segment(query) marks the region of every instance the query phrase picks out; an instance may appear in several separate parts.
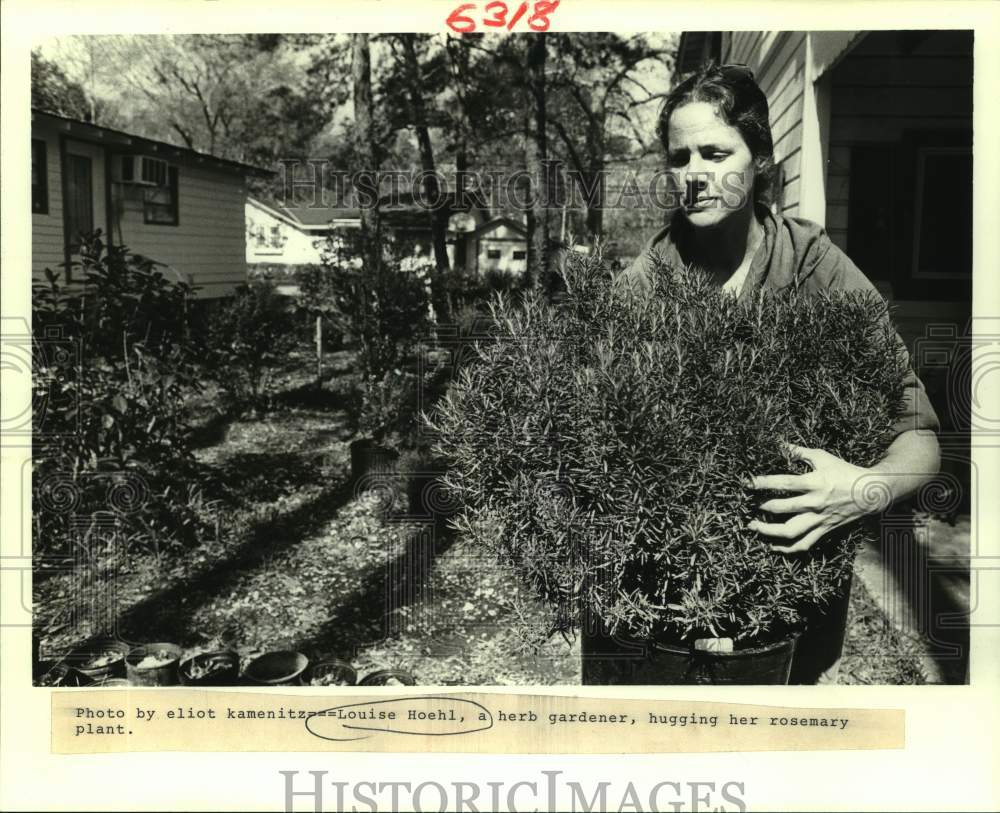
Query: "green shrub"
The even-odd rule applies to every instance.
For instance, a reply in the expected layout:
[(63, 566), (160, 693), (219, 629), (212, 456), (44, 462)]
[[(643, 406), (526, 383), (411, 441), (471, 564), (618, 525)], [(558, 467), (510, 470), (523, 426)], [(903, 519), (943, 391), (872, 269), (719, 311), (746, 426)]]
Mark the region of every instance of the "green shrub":
[(277, 294), (272, 283), (261, 282), (239, 287), (233, 296), (218, 307), (212, 316), (208, 329), (208, 352), (206, 360), (209, 368), (235, 408), (259, 409), (263, 404), (266, 393), (268, 376), (272, 368), (282, 362), (297, 343), (297, 327), (287, 299)]
[(451, 462), (447, 485), (465, 508), (453, 524), (528, 582), (552, 609), (555, 629), (578, 624), (581, 611), (595, 614), (614, 631), (671, 640), (723, 635), (744, 642), (774, 639), (797, 627), (844, 587), (859, 543), (870, 530), (864, 523), (828, 535), (804, 555), (772, 553), (768, 542), (746, 527), (758, 497), (747, 489), (753, 475), (807, 470), (787, 458), (780, 441), (822, 448), (860, 466), (872, 465), (884, 455), (901, 408), (905, 359), (899, 357), (883, 300), (856, 295), (804, 297), (790, 292), (756, 294), (743, 304), (714, 286), (698, 271), (659, 269), (650, 297), (631, 297), (615, 286), (601, 257), (571, 257), (563, 273), (567, 293), (562, 306), (551, 306), (533, 293), (517, 303), (505, 297), (494, 308), (493, 340), (479, 343), (477, 363), (466, 365), (428, 422), (438, 434), (436, 451)]
[(399, 366), (428, 328), (429, 302), (426, 267), (413, 268), (405, 245), (387, 238), (383, 247), (383, 260), (377, 274), (362, 268), (360, 235), (336, 236), (328, 240), (323, 254), (324, 276), (309, 281), (309, 296), (324, 303), (324, 309), (337, 315), (344, 333), (352, 337), (359, 344), (359, 364), (365, 380), (379, 381), (391, 370)]
[[(172, 541), (193, 542), (201, 525), (198, 485), (187, 442), (188, 428), (183, 398), (199, 386), (188, 317), (189, 284), (165, 278), (154, 261), (131, 253), (126, 247), (104, 245), (99, 231), (82, 242), (78, 259), (71, 264), (72, 286), (63, 282), (63, 275), (46, 269), (46, 282), (33, 285), (33, 330), (35, 338), (33, 381), (33, 487), (36, 549), (43, 553), (68, 553), (81, 518), (107, 522), (153, 546)], [(110, 487), (126, 483), (134, 496), (117, 502), (108, 497)]]

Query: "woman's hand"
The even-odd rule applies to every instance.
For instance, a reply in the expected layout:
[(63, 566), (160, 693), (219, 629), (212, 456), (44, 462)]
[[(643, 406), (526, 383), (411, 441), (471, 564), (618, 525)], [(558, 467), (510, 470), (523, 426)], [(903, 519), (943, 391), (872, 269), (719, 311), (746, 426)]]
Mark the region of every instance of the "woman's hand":
[(791, 456), (809, 463), (813, 471), (799, 475), (788, 474), (756, 476), (750, 486), (757, 490), (772, 490), (797, 492), (795, 496), (771, 499), (761, 504), (760, 509), (772, 513), (793, 515), (784, 523), (768, 523), (753, 519), (748, 527), (765, 536), (775, 538), (772, 550), (784, 553), (794, 553), (808, 550), (827, 533), (869, 514), (884, 510), (892, 499), (888, 488), (880, 487), (878, 474), (871, 470), (851, 464), (824, 450), (805, 448), (785, 443)]

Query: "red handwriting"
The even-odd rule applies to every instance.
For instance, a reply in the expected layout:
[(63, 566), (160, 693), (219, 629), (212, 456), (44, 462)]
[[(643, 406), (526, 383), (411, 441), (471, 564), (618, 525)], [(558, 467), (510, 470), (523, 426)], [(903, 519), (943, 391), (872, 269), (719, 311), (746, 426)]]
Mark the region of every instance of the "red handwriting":
[[(529, 29), (536, 32), (543, 32), (550, 29), (550, 17), (560, 4), (560, 0), (538, 0), (532, 4), (526, 1), (521, 3), (508, 19), (509, 8), (507, 3), (497, 0), (492, 0), (484, 6), (485, 16), (480, 20), (483, 26), (489, 28), (505, 28), (510, 32), (531, 8), (532, 12), (526, 22)], [(477, 3), (464, 3), (455, 8), (445, 21), (446, 25), (457, 33), (470, 33), (475, 31), (477, 27), (476, 19), (464, 13), (473, 10), (473, 14), (479, 8)]]

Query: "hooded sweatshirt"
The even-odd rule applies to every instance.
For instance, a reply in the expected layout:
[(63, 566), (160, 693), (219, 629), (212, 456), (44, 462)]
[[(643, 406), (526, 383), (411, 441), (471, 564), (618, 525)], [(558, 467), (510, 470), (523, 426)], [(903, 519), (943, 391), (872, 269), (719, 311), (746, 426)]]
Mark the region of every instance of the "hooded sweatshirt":
[[(774, 214), (765, 207), (758, 207), (757, 215), (765, 231), (738, 296), (743, 301), (756, 289), (781, 290), (792, 286), (805, 293), (823, 291), (864, 291), (878, 293), (874, 286), (848, 257), (829, 238), (822, 227), (808, 220)], [(619, 276), (618, 284), (626, 284), (640, 292), (649, 289), (656, 257), (668, 267), (684, 266), (678, 244), (683, 244), (688, 232), (683, 215), (677, 211), (671, 223), (654, 235), (638, 258)], [(916, 429), (940, 431), (940, 424), (923, 385), (909, 364), (904, 382), (905, 407), (894, 427), (894, 436)], [(897, 332), (896, 337), (902, 352), (910, 356)]]

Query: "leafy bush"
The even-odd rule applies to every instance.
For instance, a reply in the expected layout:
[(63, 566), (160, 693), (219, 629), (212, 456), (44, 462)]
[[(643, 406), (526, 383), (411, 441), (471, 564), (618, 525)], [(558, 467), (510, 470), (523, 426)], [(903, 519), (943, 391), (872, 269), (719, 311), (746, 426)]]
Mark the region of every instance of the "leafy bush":
[(325, 276), (315, 284), (329, 309), (339, 317), (343, 330), (358, 342), (361, 371), (365, 380), (378, 381), (400, 364), (427, 329), (429, 310), (426, 268), (411, 268), (412, 262), (404, 244), (386, 240), (383, 249), (383, 260), (377, 274), (366, 270), (362, 267), (360, 237), (336, 235), (328, 240), (323, 255)]
[(256, 410), (262, 406), (270, 370), (284, 359), (297, 342), (295, 321), (286, 299), (275, 292), (273, 285), (264, 282), (241, 286), (232, 297), (221, 305), (212, 316), (208, 329), (208, 362), (211, 372), (236, 407), (246, 406)]
[[(74, 283), (67, 286), (60, 274), (46, 269), (46, 282), (33, 285), (34, 375), (34, 437), (33, 486), (36, 549), (44, 553), (68, 553), (81, 516), (109, 522), (152, 544), (193, 540), (200, 526), (200, 500), (187, 443), (188, 428), (182, 399), (198, 385), (188, 315), (189, 284), (165, 278), (154, 261), (131, 253), (126, 247), (104, 245), (99, 231), (83, 242), (71, 270)], [(109, 496), (116, 486), (128, 485), (117, 501)]]
[(428, 422), (439, 435), (436, 450), (451, 462), (447, 485), (465, 509), (453, 524), (527, 581), (552, 609), (554, 629), (578, 624), (582, 610), (596, 615), (614, 631), (671, 640), (723, 635), (746, 643), (776, 639), (799, 626), (842, 588), (861, 540), (870, 530), (864, 523), (827, 535), (809, 553), (793, 556), (772, 552), (767, 541), (745, 527), (757, 511), (747, 482), (753, 475), (807, 470), (786, 456), (780, 441), (822, 448), (860, 466), (872, 465), (884, 455), (901, 408), (904, 369), (882, 299), (855, 295), (804, 297), (791, 292), (755, 294), (744, 304), (711, 284), (699, 271), (659, 269), (650, 297), (633, 297), (614, 285), (602, 259), (572, 257), (563, 272), (567, 293), (562, 306), (550, 306), (531, 293), (519, 305), (504, 297), (494, 306), (493, 341), (479, 343), (477, 362), (465, 367)]

